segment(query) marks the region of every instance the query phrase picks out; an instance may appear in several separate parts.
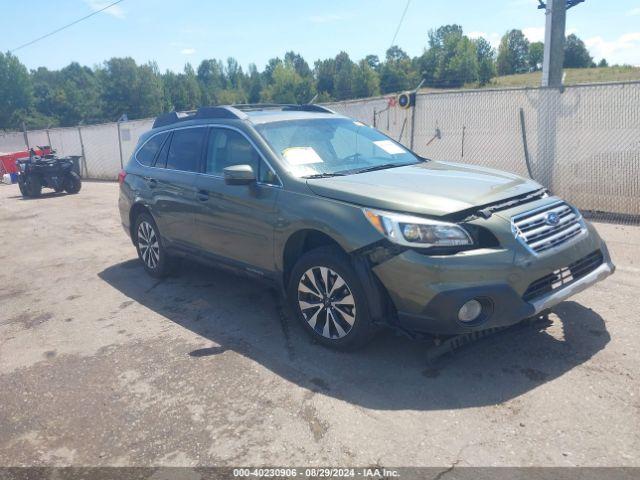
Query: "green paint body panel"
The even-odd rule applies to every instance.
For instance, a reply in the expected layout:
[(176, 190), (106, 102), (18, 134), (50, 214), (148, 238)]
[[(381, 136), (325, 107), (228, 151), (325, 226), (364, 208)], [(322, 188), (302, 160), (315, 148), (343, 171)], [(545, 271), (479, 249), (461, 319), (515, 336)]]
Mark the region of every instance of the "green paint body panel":
[[(249, 120), (194, 121), (180, 123), (180, 128), (192, 126), (228, 126), (243, 132), (280, 179), (280, 185), (227, 185), (222, 178), (198, 173), (180, 173), (142, 166), (133, 156), (126, 167), (126, 178), (121, 186), (119, 204), (123, 227), (131, 235), (131, 210), (142, 206), (151, 212), (169, 248), (196, 257), (219, 261), (272, 279), (283, 287), (284, 253), (288, 241), (300, 232), (320, 232), (332, 239), (348, 254), (365, 258), (370, 265), (369, 272), (390, 299), (397, 314), (386, 322), (414, 330), (443, 334), (452, 334), (516, 323), (534, 313), (533, 306), (521, 298), (531, 283), (598, 250), (603, 251), (604, 263), (613, 267), (606, 247), (593, 227), (585, 222), (586, 231), (560, 248), (537, 256), (517, 239), (512, 229), (511, 217), (560, 200), (554, 197), (543, 198), (497, 212), (487, 218), (476, 216), (467, 223), (487, 230), (496, 238), (499, 246), (436, 255), (423, 250), (404, 248), (378, 261), (368, 258), (368, 249), (380, 244), (385, 239), (365, 218), (361, 207), (366, 207), (434, 218), (438, 218), (534, 192), (542, 187), (536, 182), (508, 173), (476, 166), (430, 161), (421, 164), (347, 176), (306, 180), (292, 176)], [(486, 322), (476, 326), (464, 325), (457, 321), (453, 310), (467, 294), (490, 299), (493, 310)], [(142, 135), (141, 144), (156, 132), (173, 129), (170, 125)], [(198, 202), (198, 191), (208, 191), (208, 202)], [(150, 189), (148, 185), (148, 177), (155, 178), (160, 186)], [(295, 112), (295, 118), (315, 115)], [(287, 116), (280, 112), (278, 122)], [(263, 114), (258, 122), (267, 121)]]

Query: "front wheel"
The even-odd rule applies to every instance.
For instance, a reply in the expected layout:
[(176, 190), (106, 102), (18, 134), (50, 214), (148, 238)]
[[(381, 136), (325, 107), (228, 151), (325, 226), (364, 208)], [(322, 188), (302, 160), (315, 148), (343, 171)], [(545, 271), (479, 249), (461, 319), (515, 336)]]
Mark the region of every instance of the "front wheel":
[(25, 186), (26, 196), (31, 197), (40, 197), (42, 190), (42, 183), (40, 179), (37, 175), (28, 175), (25, 181)]
[(136, 218), (135, 229), (137, 253), (147, 273), (154, 277), (161, 278), (166, 276), (170, 273), (172, 262), (163, 245), (157, 225), (151, 216), (147, 213), (142, 213)]
[(292, 270), (288, 291), (288, 297), (297, 316), (311, 336), (320, 343), (331, 348), (342, 350), (352, 350), (362, 346), (368, 342), (376, 330), (372, 323), (363, 287), (348, 257), (338, 249), (323, 247), (307, 253), (301, 257)]
[(70, 172), (66, 177), (64, 185), (64, 189), (67, 193), (71, 194), (75, 194), (79, 192), (81, 188), (81, 179), (78, 174), (74, 172)]

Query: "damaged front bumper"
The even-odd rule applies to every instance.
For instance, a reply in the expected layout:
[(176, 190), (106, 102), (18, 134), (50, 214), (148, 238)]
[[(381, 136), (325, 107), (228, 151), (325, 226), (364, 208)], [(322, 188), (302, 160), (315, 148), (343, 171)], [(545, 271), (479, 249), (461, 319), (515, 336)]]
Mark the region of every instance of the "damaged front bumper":
[[(397, 326), (411, 331), (445, 335), (452, 335), (512, 325), (548, 309), (612, 274), (615, 269), (606, 246), (592, 226), (587, 224), (587, 233), (567, 247), (546, 255), (534, 256), (517, 242), (498, 248), (489, 248), (466, 251), (451, 255), (430, 255), (412, 250), (406, 250), (373, 266), (372, 270), (385, 288), (397, 312)], [(458, 318), (459, 309), (471, 299), (477, 299), (482, 303), (483, 313), (477, 322), (463, 323)], [(569, 277), (552, 285), (556, 275), (562, 276), (562, 272), (570, 271), (569, 266), (584, 264), (586, 258), (590, 263), (573, 278)], [(532, 285), (549, 281), (548, 289), (533, 297), (527, 297)]]

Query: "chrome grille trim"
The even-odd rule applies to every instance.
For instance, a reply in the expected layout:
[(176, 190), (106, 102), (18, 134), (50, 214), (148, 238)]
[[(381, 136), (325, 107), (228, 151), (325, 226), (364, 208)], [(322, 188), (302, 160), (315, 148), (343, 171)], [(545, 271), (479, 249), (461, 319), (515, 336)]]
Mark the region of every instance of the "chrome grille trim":
[[(570, 240), (577, 237), (586, 232), (586, 226), (579, 212), (563, 201), (558, 201), (515, 216), (511, 218), (512, 230), (517, 239), (534, 254), (538, 255), (561, 246)], [(550, 214), (555, 214), (559, 220), (557, 224), (547, 224), (547, 218)]]

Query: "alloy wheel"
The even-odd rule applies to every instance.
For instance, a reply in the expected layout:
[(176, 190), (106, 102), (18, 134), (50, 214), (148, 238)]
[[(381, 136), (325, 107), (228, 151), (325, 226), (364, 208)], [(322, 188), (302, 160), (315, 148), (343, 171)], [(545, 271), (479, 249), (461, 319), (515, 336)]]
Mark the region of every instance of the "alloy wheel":
[(318, 334), (330, 339), (338, 339), (346, 336), (352, 330), (356, 317), (356, 310), (355, 301), (351, 290), (345, 280), (336, 272), (328, 267), (316, 266), (307, 270), (302, 276), (298, 285), (298, 304), (304, 318), (309, 325)]
[(160, 247), (158, 238), (152, 225), (146, 221), (142, 221), (138, 227), (138, 245), (141, 257), (146, 266), (150, 269), (155, 270), (158, 265), (160, 256)]

